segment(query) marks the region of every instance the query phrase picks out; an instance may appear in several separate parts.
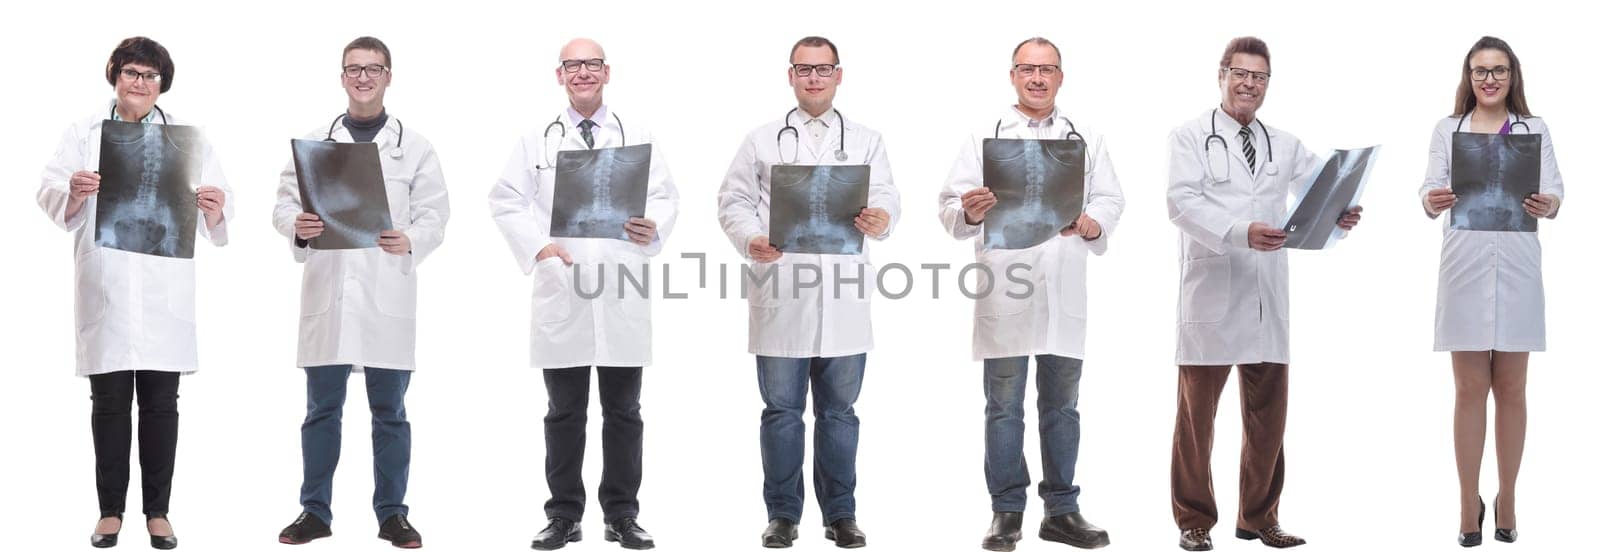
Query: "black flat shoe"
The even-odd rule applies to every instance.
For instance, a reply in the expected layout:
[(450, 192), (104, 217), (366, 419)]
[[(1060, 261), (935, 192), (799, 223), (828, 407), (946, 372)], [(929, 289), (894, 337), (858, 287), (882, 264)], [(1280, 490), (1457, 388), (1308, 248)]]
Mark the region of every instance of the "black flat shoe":
[(1484, 520), (1486, 508), (1480, 496), (1480, 514), (1478, 517), (1478, 531), (1463, 533), (1458, 534), (1458, 544), (1463, 547), (1475, 547), (1482, 544), (1482, 525)]
[(1091, 549), (1104, 547), (1110, 544), (1109, 536), (1106, 531), (1091, 524), (1078, 512), (1073, 512), (1064, 515), (1048, 517), (1041, 523), (1039, 536), (1043, 540), (1062, 543), (1078, 548)]
[(994, 552), (1010, 552), (1014, 550), (1017, 542), (1021, 540), (1021, 526), (1024, 515), (1020, 512), (994, 512), (991, 525), (982, 542), (982, 549)]
[(308, 512), (302, 512), (291, 524), (279, 532), (279, 543), (297, 545), (308, 543), (316, 539), (328, 537), (332, 535), (331, 529), (328, 524), (318, 517)]
[(380, 530), (377, 537), (391, 543), (394, 547), (408, 549), (422, 548), (422, 540), (418, 531), (409, 523), (406, 514), (394, 514), (384, 520), (380, 525)]
[[(90, 542), (91, 546), (95, 548), (108, 548), (115, 547), (118, 543), (118, 539), (121, 527), (119, 522), (118, 532), (109, 534), (95, 533), (91, 535)], [(122, 520), (122, 515), (118, 514), (113, 516), (103, 516), (101, 519), (112, 517)]]
[(568, 543), (582, 541), (582, 535), (581, 528), (575, 521), (557, 517), (549, 519), (549, 523), (532, 541), (531, 548), (538, 550), (556, 550), (562, 548)]
[(864, 532), (858, 527), (855, 520), (846, 518), (838, 520), (827, 526), (824, 536), (827, 540), (833, 541), (837, 547), (849, 549), (865, 547), (866, 543)]
[(798, 537), (798, 532), (795, 526), (795, 522), (784, 518), (771, 519), (768, 525), (762, 534), (762, 546), (766, 548), (789, 548)]
[[(177, 548), (178, 544), (177, 538), (173, 535), (160, 536), (151, 534), (149, 536), (151, 548), (161, 550), (171, 550)], [(149, 521), (157, 519), (167, 520), (166, 515), (157, 515), (155, 516), (147, 516), (147, 532)]]
[(1507, 543), (1514, 543), (1518, 537), (1518, 533), (1516, 529), (1499, 528), (1498, 523), (1498, 496), (1496, 496), (1495, 522), (1496, 528), (1494, 534), (1495, 540)]
[(620, 519), (615, 522), (606, 524), (604, 538), (608, 542), (617, 542), (622, 548), (632, 550), (644, 550), (653, 549), (655, 544), (651, 535), (638, 525), (636, 518), (629, 517)]

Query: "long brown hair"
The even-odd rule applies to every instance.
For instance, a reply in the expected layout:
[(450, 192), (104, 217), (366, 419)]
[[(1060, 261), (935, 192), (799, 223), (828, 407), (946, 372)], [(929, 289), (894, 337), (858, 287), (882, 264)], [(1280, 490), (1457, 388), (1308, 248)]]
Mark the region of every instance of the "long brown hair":
[(1462, 117), (1476, 108), (1477, 102), (1473, 89), (1471, 57), (1480, 51), (1488, 49), (1498, 50), (1506, 54), (1509, 59), (1510, 81), (1510, 89), (1506, 101), (1507, 111), (1525, 118), (1532, 116), (1525, 98), (1523, 76), (1519, 59), (1506, 42), (1496, 37), (1484, 36), (1475, 43), (1464, 58), (1462, 66), (1462, 72), (1456, 95), (1453, 116)]

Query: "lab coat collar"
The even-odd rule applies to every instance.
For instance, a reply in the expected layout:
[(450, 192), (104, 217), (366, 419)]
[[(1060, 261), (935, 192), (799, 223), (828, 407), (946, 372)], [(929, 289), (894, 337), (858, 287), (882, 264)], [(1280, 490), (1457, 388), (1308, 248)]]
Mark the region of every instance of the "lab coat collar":
[[(814, 118), (797, 106), (797, 110), (791, 117), (799, 133), (800, 141), (811, 155), (811, 158), (819, 161), (825, 158), (833, 159), (833, 152), (841, 147), (838, 143), (839, 137), (839, 125), (844, 124), (842, 117), (836, 109), (831, 108), (820, 117)], [(807, 123), (813, 119), (820, 120), (827, 128), (820, 146), (809, 138), (809, 132), (806, 128)]]
[[(1029, 126), (1034, 121), (1020, 111), (1017, 106), (1013, 105), (1002, 114), (999, 127), (999, 134), (1003, 137), (1009, 134), (1018, 134), (1026, 138), (1035, 138), (1035, 129)], [(1056, 106), (1046, 118), (1040, 120), (1038, 125), (1058, 139), (1064, 139), (1069, 131), (1073, 128), (1068, 118)]]
[[(399, 136), (400, 131), (398, 118), (390, 113), (384, 126), (372, 140), (377, 145), (380, 152), (394, 143)], [(336, 142), (354, 142), (353, 137), (341, 118), (340, 123), (335, 125), (331, 136)]]

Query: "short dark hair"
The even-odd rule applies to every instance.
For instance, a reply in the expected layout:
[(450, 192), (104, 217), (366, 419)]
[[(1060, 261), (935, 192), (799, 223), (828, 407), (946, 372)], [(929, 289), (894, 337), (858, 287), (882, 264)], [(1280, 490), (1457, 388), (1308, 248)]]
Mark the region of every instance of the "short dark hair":
[(1032, 44), (1050, 47), (1055, 53), (1058, 59), (1058, 63), (1062, 61), (1061, 53), (1058, 47), (1051, 41), (1042, 37), (1035, 36), (1027, 39), (1019, 43), (1013, 50), (1012, 59), (1014, 61), (1021, 48), (1026, 45)]
[(374, 51), (380, 53), (383, 57), (385, 66), (392, 69), (392, 60), (390, 51), (384, 42), (374, 37), (368, 36), (363, 36), (355, 39), (345, 47), (341, 56), (341, 63), (344, 55), (347, 55), (350, 51), (359, 49)]
[(1266, 43), (1253, 35), (1231, 39), (1225, 49), (1219, 63), (1219, 69), (1228, 69), (1235, 54), (1247, 54), (1261, 56), (1266, 62), (1270, 71), (1271, 66), (1271, 57)]
[(1510, 70), (1509, 91), (1505, 100), (1508, 111), (1525, 118), (1533, 116), (1530, 111), (1525, 97), (1522, 71), (1520, 60), (1504, 40), (1491, 36), (1484, 36), (1475, 43), (1465, 56), (1462, 66), (1462, 74), (1457, 91), (1453, 116), (1462, 117), (1474, 110), (1477, 105), (1476, 97), (1473, 91), (1471, 57), (1482, 50), (1497, 50), (1502, 52), (1508, 57)]
[(838, 64), (840, 60), (838, 52), (834, 43), (826, 38), (818, 36), (808, 36), (797, 41), (791, 49), (790, 58), (791, 64), (795, 53), (801, 46), (814, 47), (821, 47), (825, 46), (830, 49), (834, 57), (834, 63)]
[(154, 40), (141, 36), (136, 36), (122, 40), (112, 52), (106, 66), (106, 77), (109, 84), (116, 86), (118, 75), (125, 65), (135, 63), (154, 67), (161, 76), (159, 92), (164, 93), (170, 90), (174, 79), (175, 67), (167, 50)]

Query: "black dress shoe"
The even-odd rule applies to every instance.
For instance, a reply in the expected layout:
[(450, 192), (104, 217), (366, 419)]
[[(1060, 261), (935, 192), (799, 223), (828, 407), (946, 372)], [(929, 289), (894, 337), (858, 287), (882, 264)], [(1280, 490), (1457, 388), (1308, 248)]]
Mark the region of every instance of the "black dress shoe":
[[(178, 541), (175, 535), (158, 536), (153, 534), (149, 536), (151, 548), (161, 550), (170, 550), (175, 549), (178, 545)], [(147, 516), (147, 531), (148, 529), (148, 524), (150, 520), (159, 519), (166, 520), (166, 515), (157, 515), (155, 516)]]
[(789, 548), (798, 537), (798, 532), (795, 526), (795, 522), (784, 518), (777, 518), (770, 521), (762, 535), (762, 546), (766, 548)]
[(1109, 536), (1106, 531), (1091, 524), (1078, 511), (1046, 518), (1040, 525), (1040, 538), (1047, 541), (1057, 542), (1080, 548), (1091, 549), (1103, 547), (1110, 544)]
[(296, 545), (308, 543), (316, 539), (332, 536), (331, 529), (326, 522), (315, 515), (308, 512), (303, 512), (294, 521), (279, 533), (279, 543)]
[(1274, 548), (1288, 548), (1306, 544), (1306, 540), (1283, 531), (1280, 526), (1274, 525), (1255, 532), (1236, 527), (1236, 537), (1243, 540), (1261, 540), (1264, 545)]
[(1022, 512), (994, 512), (991, 525), (982, 542), (982, 549), (997, 552), (1012, 552), (1021, 537), (1020, 531), (1023, 517)]
[(828, 525), (825, 531), (825, 538), (834, 542), (837, 547), (850, 549), (864, 547), (866, 543), (866, 538), (863, 531), (858, 527), (854, 519), (847, 518), (838, 520)]
[(1458, 534), (1458, 544), (1463, 547), (1475, 547), (1482, 544), (1482, 526), (1485, 515), (1485, 506), (1480, 496), (1480, 513), (1478, 517), (1478, 531), (1462, 533)]
[[(119, 522), (118, 532), (105, 534), (99, 533), (92, 534), (90, 540), (91, 546), (95, 548), (108, 548), (115, 547), (118, 543), (118, 538), (121, 526)], [(121, 514), (107, 516), (102, 516), (101, 520), (110, 517), (116, 517), (119, 521), (123, 518)]]
[(582, 541), (582, 535), (581, 528), (575, 521), (557, 517), (549, 519), (549, 524), (533, 539), (531, 547), (536, 550), (556, 550), (562, 548), (568, 543)]
[(388, 541), (394, 546), (400, 548), (413, 549), (422, 547), (422, 540), (420, 534), (408, 520), (406, 514), (394, 514), (381, 522), (378, 538)]
[(1518, 537), (1518, 533), (1516, 529), (1508, 529), (1499, 527), (1498, 522), (1498, 496), (1496, 496), (1495, 524), (1496, 526), (1494, 536), (1495, 540), (1507, 543), (1514, 543)]
[(651, 535), (638, 525), (635, 518), (629, 517), (606, 524), (604, 538), (608, 542), (617, 542), (622, 548), (632, 550), (646, 550), (654, 548), (655, 544)]
[(1191, 528), (1181, 530), (1179, 545), (1182, 549), (1193, 552), (1209, 551), (1213, 549), (1213, 545), (1210, 537), (1208, 528)]

